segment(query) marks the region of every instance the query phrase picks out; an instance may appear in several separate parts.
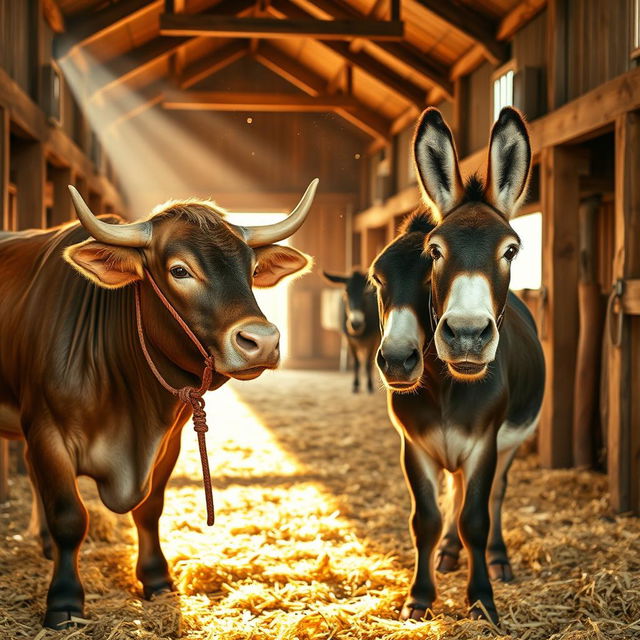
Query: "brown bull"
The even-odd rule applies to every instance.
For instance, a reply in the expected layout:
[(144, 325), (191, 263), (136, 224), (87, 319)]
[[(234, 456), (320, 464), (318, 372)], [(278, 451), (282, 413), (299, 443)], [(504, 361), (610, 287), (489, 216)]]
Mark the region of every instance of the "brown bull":
[(191, 408), (163, 388), (154, 376), (143, 353), (137, 329), (134, 292), (139, 287), (142, 332), (150, 357), (161, 375), (172, 387), (200, 387), (204, 358), (151, 288), (151, 277), (216, 363), (210, 389), (218, 388), (230, 378), (250, 379), (279, 363), (279, 330), (263, 316), (252, 292), (252, 286), (269, 287), (288, 276), (308, 270), (311, 258), (292, 248), (272, 244), (293, 234), (302, 224), (310, 208), (317, 184), (315, 180), (288, 219), (274, 225), (248, 228), (230, 225), (213, 203), (197, 201), (173, 203), (156, 212), (145, 221), (129, 225), (94, 217), (76, 191), (71, 191), (82, 226), (77, 223), (50, 230), (0, 233), (0, 435), (26, 438), (27, 458), (37, 506), (44, 553), (55, 561), (48, 597), (44, 626), (58, 627), (83, 614), (84, 595), (77, 568), (78, 551), (87, 531), (87, 513), (77, 489), (77, 475), (93, 477), (105, 506), (118, 513), (132, 512), (140, 541), (136, 573), (147, 597), (173, 586), (159, 541), (158, 522), (163, 506), (164, 490), (179, 453), (180, 431), (191, 415)]

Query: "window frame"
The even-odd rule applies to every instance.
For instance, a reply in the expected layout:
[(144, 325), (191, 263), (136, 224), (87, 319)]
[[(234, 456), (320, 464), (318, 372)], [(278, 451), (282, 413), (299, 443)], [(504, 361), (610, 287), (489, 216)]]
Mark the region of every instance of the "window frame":
[(513, 106), (515, 101), (515, 80), (517, 69), (517, 63), (515, 59), (512, 59), (498, 68), (491, 74), (491, 80), (490, 95), (491, 103), (492, 123), (497, 120), (500, 110), (496, 110), (496, 102), (495, 98), (496, 94), (496, 84), (504, 75), (505, 77), (510, 71), (512, 74), (511, 99), (510, 104), (505, 104), (501, 105), (500, 109), (505, 106)]

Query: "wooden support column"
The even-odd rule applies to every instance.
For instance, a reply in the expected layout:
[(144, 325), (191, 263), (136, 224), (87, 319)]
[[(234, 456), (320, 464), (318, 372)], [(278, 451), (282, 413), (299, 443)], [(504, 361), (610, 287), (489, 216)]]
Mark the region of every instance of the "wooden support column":
[(55, 167), (50, 170), (50, 176), (53, 186), (53, 204), (51, 218), (49, 222), (53, 226), (59, 225), (69, 221), (75, 219), (75, 216), (68, 186), (73, 183), (71, 169), (66, 167), (60, 168)]
[[(8, 202), (10, 151), (10, 130), (9, 115), (7, 109), (0, 107), (0, 229), (8, 227), (9, 220), (8, 209)], [(0, 437), (0, 503), (6, 501), (9, 497), (9, 486), (8, 482), (9, 474), (9, 441)]]
[(9, 221), (8, 207), (9, 203), (9, 191), (10, 143), (10, 127), (9, 114), (6, 108), (0, 107), (0, 229), (7, 229)]
[(546, 381), (539, 433), (539, 448), (541, 463), (546, 467), (567, 467), (572, 465), (572, 425), (575, 366), (579, 321), (577, 301), (579, 229), (578, 220), (580, 157), (575, 150), (565, 147), (554, 147), (541, 150), (541, 195), (543, 215), (543, 283), (548, 294), (543, 325), (542, 340), (546, 364)]
[(547, 105), (549, 113), (567, 102), (567, 66), (567, 0), (549, 0), (547, 10), (547, 58), (548, 62), (547, 83)]
[[(640, 512), (640, 491), (638, 470), (640, 438), (640, 395), (637, 391), (640, 380), (640, 364), (638, 358), (640, 347), (640, 316), (623, 316), (619, 345), (612, 344), (608, 339), (606, 357), (607, 393), (607, 456), (612, 508), (622, 512), (629, 511)], [(615, 216), (613, 277), (615, 281), (640, 277), (640, 187), (637, 183), (637, 176), (640, 169), (640, 150), (638, 143), (640, 132), (640, 117), (637, 112), (622, 114), (616, 119), (615, 138)], [(609, 318), (617, 330), (617, 318)]]
[(45, 194), (46, 164), (43, 144), (38, 141), (20, 141), (13, 155), (15, 172), (15, 181), (17, 189), (18, 221), (18, 229), (40, 228), (45, 225), (45, 210), (44, 206)]

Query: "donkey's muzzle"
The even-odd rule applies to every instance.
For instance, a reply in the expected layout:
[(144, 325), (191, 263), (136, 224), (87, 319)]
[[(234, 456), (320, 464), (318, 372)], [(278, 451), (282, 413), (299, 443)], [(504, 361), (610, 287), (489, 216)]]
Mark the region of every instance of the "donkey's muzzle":
[(377, 353), (376, 362), (386, 384), (393, 388), (395, 387), (404, 388), (413, 386), (418, 380), (422, 373), (422, 355), (418, 348), (410, 345), (402, 348), (393, 348), (382, 344)]

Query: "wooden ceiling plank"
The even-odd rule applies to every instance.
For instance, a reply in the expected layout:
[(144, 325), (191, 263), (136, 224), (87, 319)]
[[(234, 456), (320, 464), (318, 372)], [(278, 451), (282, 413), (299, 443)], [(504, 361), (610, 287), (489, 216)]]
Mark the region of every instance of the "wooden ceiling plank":
[(547, 0), (524, 0), (507, 14), (501, 21), (496, 34), (498, 40), (508, 40), (521, 28), (540, 12), (547, 4)]
[(385, 85), (397, 94), (420, 108), (424, 107), (426, 103), (426, 93), (419, 87), (390, 70), (387, 66), (372, 56), (364, 52), (353, 52), (347, 43), (338, 42), (322, 41), (323, 44), (349, 62)]
[(327, 90), (327, 85), (324, 79), (316, 74), (307, 67), (285, 54), (279, 49), (270, 43), (262, 42), (254, 54), (254, 58), (261, 64), (309, 95), (318, 96)]
[(118, 3), (108, 5), (104, 8), (94, 13), (85, 13), (67, 19), (65, 32), (54, 37), (54, 54), (57, 59), (63, 58), (74, 48), (85, 45), (135, 19), (142, 13), (154, 10), (162, 6), (162, 0), (124, 0)]
[(225, 45), (208, 56), (188, 66), (184, 71), (179, 80), (179, 85), (181, 89), (188, 89), (202, 80), (216, 73), (250, 53), (246, 41), (238, 40)]
[[(441, 87), (450, 99), (453, 95), (453, 84), (449, 78), (449, 70), (445, 65), (430, 59), (418, 49), (406, 42), (383, 42), (371, 40), (372, 45), (386, 52), (413, 72), (417, 73), (428, 81)], [(333, 19), (362, 19), (366, 17), (351, 6), (339, 0), (313, 0), (314, 7)], [(289, 15), (293, 17), (305, 15), (310, 16), (307, 10), (287, 0), (271, 0), (269, 8), (276, 11), (282, 15)], [(393, 72), (387, 67), (388, 73)]]
[(444, 2), (440, 0), (415, 0), (418, 4), (443, 20), (455, 29), (475, 41), (482, 46), (486, 56), (492, 64), (498, 64), (505, 61), (507, 57), (507, 48), (505, 44), (498, 41), (496, 36), (498, 24), (468, 6), (458, 2)]
[(175, 14), (162, 14), (160, 18), (160, 34), (166, 36), (219, 37), (295, 38), (306, 37), (328, 39), (345, 39), (360, 37), (383, 40), (402, 40), (404, 31), (403, 23), (399, 21), (357, 20), (280, 19), (256, 17), (237, 18), (229, 16), (219, 16)]

